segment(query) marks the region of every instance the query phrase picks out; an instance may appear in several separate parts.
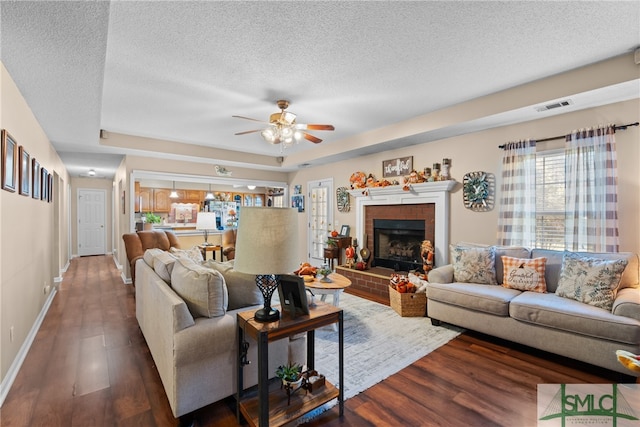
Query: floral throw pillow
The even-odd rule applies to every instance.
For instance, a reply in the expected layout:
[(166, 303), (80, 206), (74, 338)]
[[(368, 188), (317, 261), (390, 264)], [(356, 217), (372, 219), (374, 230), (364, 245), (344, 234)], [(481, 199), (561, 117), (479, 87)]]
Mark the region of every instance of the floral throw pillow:
[(556, 295), (572, 299), (607, 310), (611, 311), (617, 288), (620, 282), (621, 277), (628, 262), (626, 259), (612, 260), (585, 257), (569, 252), (565, 252), (561, 269)]
[(531, 291), (545, 293), (546, 291), (545, 271), (546, 267), (546, 258), (523, 259), (506, 256), (502, 256), (503, 270), (503, 287), (525, 291)]
[(175, 256), (180, 258), (181, 257), (187, 258), (198, 264), (204, 263), (204, 259), (201, 251), (198, 246), (193, 246), (192, 248), (185, 250), (172, 247), (170, 252)]
[(454, 281), (464, 283), (471, 283), (497, 285), (495, 273), (495, 249), (491, 247), (482, 248), (478, 247), (469, 247), (451, 246), (451, 254), (454, 273)]

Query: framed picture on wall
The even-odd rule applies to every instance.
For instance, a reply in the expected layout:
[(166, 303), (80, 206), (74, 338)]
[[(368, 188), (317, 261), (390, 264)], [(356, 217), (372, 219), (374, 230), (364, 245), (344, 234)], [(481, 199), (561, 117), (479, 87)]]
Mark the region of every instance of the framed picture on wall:
[(1, 155), (2, 167), (2, 188), (7, 191), (14, 192), (16, 191), (16, 175), (17, 153), (17, 145), (15, 141), (7, 131), (4, 128), (1, 132), (1, 141), (2, 151)]
[(41, 186), (41, 200), (47, 201), (48, 199), (48, 178), (49, 174), (46, 168), (42, 167), (41, 170), (40, 182)]
[(40, 165), (38, 161), (34, 158), (32, 158), (32, 171), (31, 175), (32, 181), (32, 198), (36, 199), (40, 199), (41, 180), (40, 173)]
[(30, 178), (30, 171), (31, 167), (30, 156), (23, 146), (19, 146), (19, 161), (20, 165), (19, 168), (20, 185), (19, 189), (19, 193), (25, 196), (29, 196), (30, 194), (31, 181)]
[(304, 195), (293, 195), (291, 198), (291, 207), (296, 208), (297, 208), (298, 212), (304, 212)]
[(47, 202), (51, 203), (53, 200), (53, 174), (48, 174), (47, 191)]

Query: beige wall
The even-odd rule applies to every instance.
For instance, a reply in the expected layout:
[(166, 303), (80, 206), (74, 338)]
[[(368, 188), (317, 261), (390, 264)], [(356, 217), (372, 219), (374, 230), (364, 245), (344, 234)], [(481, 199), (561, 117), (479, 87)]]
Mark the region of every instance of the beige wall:
[[(68, 198), (67, 185), (70, 181), (67, 171), (4, 66), (0, 63), (0, 126), (9, 131), (19, 144), (24, 146), (31, 156), (36, 158), (42, 167), (57, 175), (53, 204), (5, 191), (0, 190), (0, 373), (3, 383), (18, 353), (42, 310), (54, 284), (54, 278), (59, 277), (68, 260)], [(13, 326), (14, 338), (11, 342), (9, 330)]]
[[(341, 186), (349, 186), (349, 176), (356, 171), (362, 171), (367, 174), (372, 173), (378, 178), (382, 178), (382, 161), (399, 157), (412, 156), (416, 169), (420, 170), (446, 158), (452, 158), (451, 176), (460, 183), (465, 173), (482, 170), (496, 175), (496, 189), (500, 187), (501, 151), (497, 146), (509, 141), (527, 138), (543, 138), (565, 134), (575, 129), (606, 123), (624, 124), (636, 122), (640, 117), (640, 105), (637, 99), (610, 105), (470, 134), (362, 157), (321, 167), (303, 169), (290, 175), (289, 185), (301, 184), (306, 195), (308, 181), (329, 178), (334, 179), (334, 189)], [(621, 250), (626, 251), (640, 252), (640, 226), (637, 216), (640, 209), (640, 132), (638, 127), (631, 127), (627, 130), (616, 132), (618, 153), (619, 187), (619, 213)], [(499, 206), (488, 212), (473, 212), (463, 207), (461, 186), (457, 186), (450, 196), (451, 207), (450, 220), (450, 242), (469, 241), (490, 244), (496, 243)], [(334, 219), (341, 225), (350, 225), (355, 236), (355, 201), (351, 198), (352, 210), (348, 213), (340, 213), (334, 208)], [(298, 219), (302, 247), (306, 247), (307, 214), (300, 214)]]

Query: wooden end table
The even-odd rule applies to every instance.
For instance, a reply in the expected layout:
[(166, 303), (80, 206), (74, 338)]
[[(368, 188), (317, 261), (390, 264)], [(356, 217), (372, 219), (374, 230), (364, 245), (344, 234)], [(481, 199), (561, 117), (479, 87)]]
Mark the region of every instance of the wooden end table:
[[(238, 365), (236, 398), (237, 402), (237, 419), (240, 424), (242, 415), (251, 426), (268, 427), (277, 427), (288, 423), (335, 398), (338, 399), (340, 418), (344, 413), (344, 365), (343, 310), (325, 303), (320, 303), (310, 309), (309, 315), (300, 315), (293, 319), (286, 313), (281, 313), (281, 318), (277, 321), (266, 323), (257, 322), (254, 318), (255, 310), (245, 311), (237, 314), (238, 334)], [(315, 342), (315, 330), (321, 327), (338, 323), (339, 349), (338, 353), (339, 375), (339, 389), (325, 379), (325, 385), (316, 390), (306, 393), (301, 390), (291, 397), (291, 404), (287, 403), (288, 397), (282, 388), (279, 378), (269, 381), (269, 376), (276, 374), (268, 372), (268, 343), (282, 339), (287, 339), (291, 336), (303, 332), (307, 332), (307, 369), (314, 370)], [(242, 358), (245, 334), (256, 339), (258, 347), (258, 385), (244, 391)]]
[(325, 303), (327, 295), (333, 295), (333, 305), (338, 308), (340, 295), (346, 288), (350, 286), (352, 282), (346, 277), (337, 273), (331, 273), (328, 277), (332, 282), (323, 282), (317, 277), (311, 282), (305, 282), (305, 286), (310, 289), (314, 295), (321, 295), (321, 301)]
[(207, 245), (202, 244), (198, 246), (200, 249), (203, 255), (204, 260), (206, 261), (207, 257), (206, 253), (209, 252), (213, 252), (213, 256), (212, 259), (216, 261), (216, 255), (215, 251), (220, 250), (220, 256), (221, 254), (220, 260), (223, 261), (223, 249), (222, 245), (211, 244)]

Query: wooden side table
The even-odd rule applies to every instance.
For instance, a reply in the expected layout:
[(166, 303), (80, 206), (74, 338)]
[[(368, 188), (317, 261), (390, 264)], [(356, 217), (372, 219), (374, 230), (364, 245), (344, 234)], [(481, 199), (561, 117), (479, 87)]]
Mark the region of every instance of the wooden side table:
[(343, 265), (342, 259), (342, 254), (344, 249), (350, 246), (352, 242), (352, 238), (348, 236), (340, 236), (336, 237), (328, 237), (328, 241), (333, 241), (338, 250), (338, 265)]
[(220, 245), (210, 244), (212, 245), (200, 245), (198, 246), (200, 249), (203, 255), (204, 260), (206, 261), (207, 257), (206, 253), (209, 252), (213, 252), (212, 259), (216, 261), (216, 256), (215, 251), (220, 250), (220, 260), (222, 261), (224, 260), (223, 255), (223, 247)]
[[(255, 321), (254, 316), (255, 310), (246, 311), (237, 314), (238, 332), (238, 356), (239, 360), (237, 378), (237, 417), (240, 424), (242, 415), (251, 426), (267, 427), (282, 426), (335, 398), (338, 399), (340, 418), (344, 413), (344, 339), (343, 310), (325, 303), (320, 303), (309, 310), (309, 315), (298, 316), (294, 319), (284, 312), (278, 321), (263, 323)], [(328, 381), (317, 390), (307, 393), (299, 392), (291, 397), (291, 404), (287, 403), (288, 397), (281, 387), (281, 382), (278, 378), (269, 382), (269, 376), (276, 373), (268, 373), (268, 343), (303, 332), (307, 332), (307, 369), (314, 370), (315, 342), (315, 330), (321, 327), (338, 323), (338, 339), (339, 389)], [(258, 347), (258, 386), (244, 391), (243, 378), (243, 344), (246, 334), (256, 339)]]

